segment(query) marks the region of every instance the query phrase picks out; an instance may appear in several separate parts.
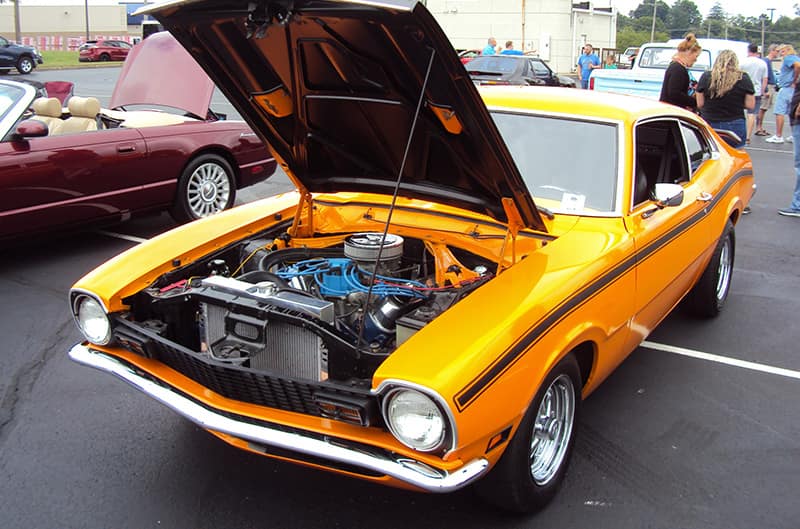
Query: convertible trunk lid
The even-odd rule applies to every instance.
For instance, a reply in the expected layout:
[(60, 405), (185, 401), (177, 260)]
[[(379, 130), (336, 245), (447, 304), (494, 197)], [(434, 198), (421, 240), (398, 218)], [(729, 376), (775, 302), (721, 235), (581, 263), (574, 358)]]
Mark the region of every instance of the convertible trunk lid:
[(254, 129), (266, 140), (297, 185), (312, 192), (354, 191), (392, 194), (400, 174), (399, 193), (404, 196), (448, 204), (489, 215), (507, 223), (509, 212), (502, 199), (512, 200), (525, 226), (544, 231), (545, 227), (506, 146), (470, 78), (440, 27), (422, 4), (406, 0), (366, 3), (337, 0), (189, 0), (158, 5), (138, 11), (154, 15), (196, 58)]
[(125, 61), (111, 98), (110, 107), (114, 109), (134, 105), (158, 105), (182, 110), (200, 119), (206, 119), (214, 88), (213, 82), (186, 50), (167, 31), (152, 35), (133, 47)]

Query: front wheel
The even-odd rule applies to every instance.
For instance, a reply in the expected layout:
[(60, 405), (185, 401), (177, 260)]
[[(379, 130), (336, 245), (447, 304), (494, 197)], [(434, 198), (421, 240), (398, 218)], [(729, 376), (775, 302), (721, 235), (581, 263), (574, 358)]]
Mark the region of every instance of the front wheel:
[(35, 66), (33, 60), (29, 57), (25, 56), (20, 58), (17, 64), (16, 68), (20, 74), (28, 74), (32, 72)]
[(574, 444), (575, 432), (580, 406), (580, 394), (581, 382), (578, 365), (573, 355), (566, 357), (548, 374), (524, 416), (517, 431), (506, 450), (490, 474), (476, 485), (477, 493), (491, 503), (505, 510), (521, 513), (536, 511), (544, 507), (554, 496), (563, 481)]
[(99, 61), (103, 62), (107, 62), (111, 60), (111, 59), (110, 55), (104, 53), (100, 55), (99, 60)]
[(220, 156), (212, 154), (203, 154), (191, 160), (184, 170), (179, 180), (175, 201), (170, 213), (179, 222), (186, 222), (209, 216), (229, 208), (233, 205), (235, 198), (235, 185), (234, 174), (230, 164)]
[(692, 315), (703, 318), (715, 317), (721, 312), (730, 290), (732, 276), (734, 264), (735, 248), (735, 236), (733, 224), (728, 220), (709, 263), (697, 283), (687, 296), (685, 303), (686, 308)]

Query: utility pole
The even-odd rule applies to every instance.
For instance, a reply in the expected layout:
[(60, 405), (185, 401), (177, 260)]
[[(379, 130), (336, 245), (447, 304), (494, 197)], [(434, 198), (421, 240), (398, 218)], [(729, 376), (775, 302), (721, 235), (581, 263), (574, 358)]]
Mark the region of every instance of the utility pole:
[(766, 10), (770, 12), (770, 21), (772, 25), (773, 21), (773, 20), (775, 8), (767, 8)]
[(87, 43), (90, 39), (89, 26), (89, 7), (88, 0), (85, 0), (85, 21), (86, 39)]
[(653, 0), (653, 13), (652, 20), (651, 35), (650, 42), (654, 42), (654, 35), (656, 22), (657, 6), (657, 1)]
[(763, 14), (760, 16), (761, 22), (761, 51), (762, 57), (766, 57), (765, 38), (765, 22), (766, 16), (767, 15)]
[(13, 0), (14, 6), (14, 20), (15, 36), (15, 40), (17, 44), (22, 44), (21, 38), (20, 19), (20, 13), (19, 0)]

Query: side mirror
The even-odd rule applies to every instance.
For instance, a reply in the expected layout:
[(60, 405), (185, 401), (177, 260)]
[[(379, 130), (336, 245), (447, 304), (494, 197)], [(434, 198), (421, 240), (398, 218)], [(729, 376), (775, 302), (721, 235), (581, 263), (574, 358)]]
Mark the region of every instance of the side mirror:
[(14, 139), (21, 139), (33, 137), (43, 137), (48, 135), (49, 131), (48, 126), (41, 121), (34, 119), (30, 119), (20, 122), (15, 131)]
[(683, 187), (679, 184), (667, 183), (656, 183), (654, 194), (660, 208), (677, 206), (682, 203), (684, 195)]
[(656, 183), (653, 195), (656, 202), (656, 206), (641, 213), (643, 218), (649, 218), (658, 211), (667, 207), (673, 207), (682, 204), (684, 196), (683, 188), (680, 184), (666, 183)]

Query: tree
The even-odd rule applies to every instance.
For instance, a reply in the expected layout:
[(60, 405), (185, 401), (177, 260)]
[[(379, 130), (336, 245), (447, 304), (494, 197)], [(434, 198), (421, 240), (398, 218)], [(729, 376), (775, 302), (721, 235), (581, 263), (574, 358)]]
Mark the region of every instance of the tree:
[(690, 0), (677, 0), (668, 13), (667, 26), (671, 38), (680, 38), (691, 32), (698, 33), (703, 21), (702, 17), (696, 4)]
[[(635, 19), (639, 19), (648, 17), (652, 24), (653, 4), (652, 0), (648, 0), (647, 2), (642, 2), (635, 10), (630, 13), (630, 16)], [(668, 20), (670, 9), (669, 5), (662, 0), (656, 0), (656, 18), (662, 22), (666, 27)]]

